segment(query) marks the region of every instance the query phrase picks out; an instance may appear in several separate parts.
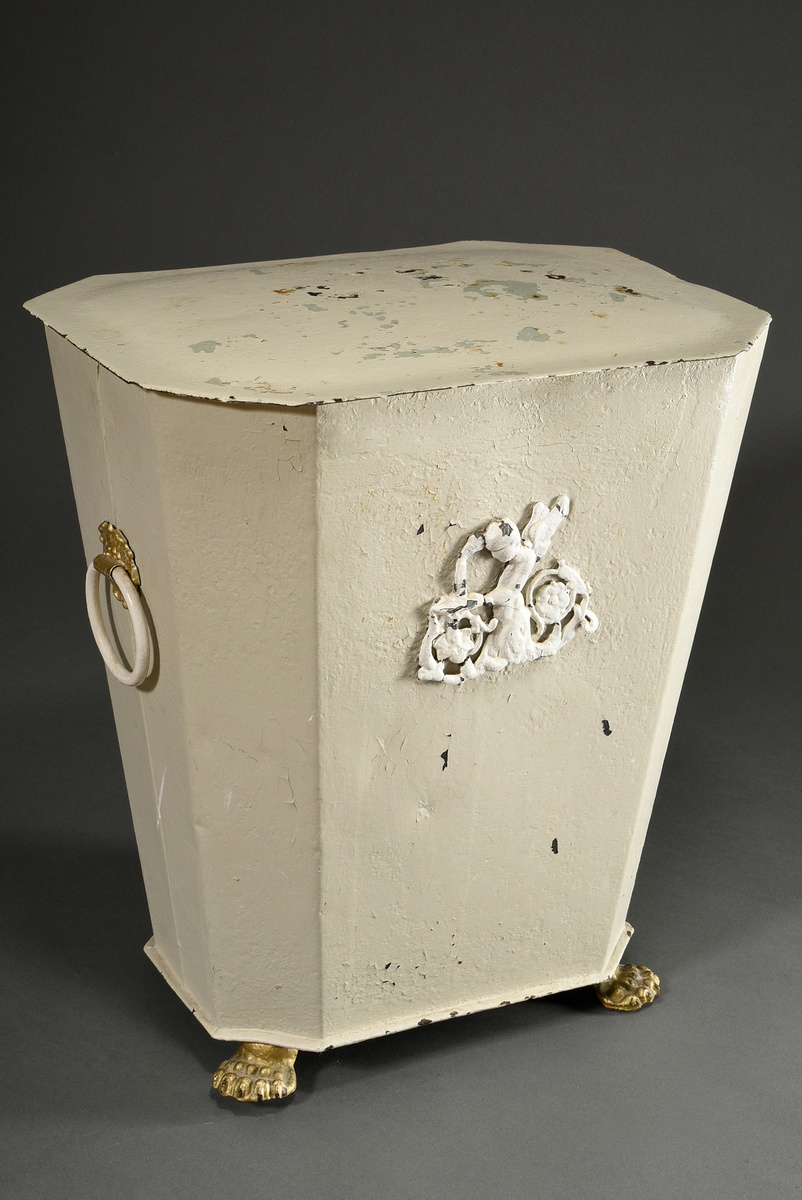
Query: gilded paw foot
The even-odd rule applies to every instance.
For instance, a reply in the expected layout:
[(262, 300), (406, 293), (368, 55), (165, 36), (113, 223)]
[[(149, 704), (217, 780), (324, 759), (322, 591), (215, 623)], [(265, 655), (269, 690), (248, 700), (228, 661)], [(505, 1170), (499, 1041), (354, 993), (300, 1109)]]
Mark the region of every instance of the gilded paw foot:
[(635, 1011), (653, 1002), (660, 991), (659, 977), (644, 965), (621, 964), (609, 979), (595, 985), (596, 994), (603, 1005), (607, 1008), (619, 1011)]
[(268, 1101), (287, 1097), (296, 1090), (296, 1077), (294, 1066), (298, 1051), (268, 1044), (246, 1042), (240, 1045), (233, 1056), (221, 1064), (213, 1077), (213, 1087), (224, 1096), (247, 1102)]

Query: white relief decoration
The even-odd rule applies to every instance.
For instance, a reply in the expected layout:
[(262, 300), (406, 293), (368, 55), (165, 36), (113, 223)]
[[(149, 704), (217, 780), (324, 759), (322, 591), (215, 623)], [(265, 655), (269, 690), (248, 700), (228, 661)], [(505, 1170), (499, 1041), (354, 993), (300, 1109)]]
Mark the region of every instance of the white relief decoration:
[[(434, 602), (429, 609), (427, 629), (419, 653), (419, 680), (457, 684), (489, 672), (500, 672), (513, 665), (557, 654), (580, 629), (592, 634), (598, 627), (598, 618), (589, 606), (590, 589), (577, 570), (563, 561), (537, 570), (570, 506), (567, 496), (559, 496), (550, 508), (542, 502), (535, 503), (523, 530), (506, 518), (491, 521), (482, 534), (469, 536), (457, 559), (453, 591)], [(494, 587), (485, 594), (468, 590), (468, 567), (473, 555), (486, 550), (504, 567)]]

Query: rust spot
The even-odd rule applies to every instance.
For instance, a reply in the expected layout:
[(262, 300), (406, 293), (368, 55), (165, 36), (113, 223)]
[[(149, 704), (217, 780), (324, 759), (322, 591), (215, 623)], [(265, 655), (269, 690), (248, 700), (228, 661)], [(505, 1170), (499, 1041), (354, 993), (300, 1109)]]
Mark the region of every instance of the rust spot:
[(606, 313), (599, 313), (593, 312), (592, 315), (600, 319), (607, 318), (608, 314)]
[(553, 280), (565, 280), (567, 276), (560, 274), (550, 272), (546, 274), (546, 278)]
[(282, 289), (274, 289), (274, 293), (284, 295), (290, 294), (299, 289), (293, 288), (284, 288)]
[(430, 1024), (433, 1022), (429, 1019), (424, 1018), (420, 1020), (419, 1019), (418, 1025), (421, 1026), (425, 1026)]
[(449, 1013), (450, 1017), (455, 1017), (459, 1015), (457, 1010), (453, 1010)]
[(507, 1000), (500, 1002), (499, 1007), (501, 1007), (510, 1006), (512, 1002), (508, 1000)]
[(640, 296), (641, 294), (634, 290), (630, 288), (623, 286), (618, 286), (614, 288), (615, 292), (620, 294), (634, 296)]

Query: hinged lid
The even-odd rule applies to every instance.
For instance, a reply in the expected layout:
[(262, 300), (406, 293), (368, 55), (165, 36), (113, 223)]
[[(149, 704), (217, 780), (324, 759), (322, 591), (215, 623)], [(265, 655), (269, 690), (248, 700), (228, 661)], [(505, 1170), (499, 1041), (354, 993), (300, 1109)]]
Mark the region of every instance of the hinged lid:
[(461, 242), (441, 246), (218, 267), (93, 277), (40, 296), (24, 307), (120, 377), (150, 390), (216, 400), (298, 405), (430, 390), (513, 378), (571, 374), (584, 371), (735, 355), (753, 342), (770, 319), (766, 313), (714, 291), (681, 281), (664, 271), (612, 249), (487, 242)]

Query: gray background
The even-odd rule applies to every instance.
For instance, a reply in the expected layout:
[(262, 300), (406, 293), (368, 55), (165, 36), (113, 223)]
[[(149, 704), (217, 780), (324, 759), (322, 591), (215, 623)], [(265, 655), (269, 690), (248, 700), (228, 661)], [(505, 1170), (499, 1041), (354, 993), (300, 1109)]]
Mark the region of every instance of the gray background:
[[(798, 3), (451, 3), (258, 4), (13, 5), (4, 20), (8, 176), (4, 289), (4, 575), (2, 875), (2, 1195), (16, 1198), (269, 1196), (419, 1200), (484, 1197), (788, 1197), (800, 1194), (800, 561), (798, 549), (802, 416), (798, 402), (800, 14)], [(580, 991), (301, 1060), (297, 1096), (279, 1107), (238, 1106), (210, 1095), (209, 1076), (222, 1055), (141, 954), (149, 929), (105, 681), (82, 608), (83, 560), (41, 327), (19, 310), (24, 299), (87, 275), (435, 243), (470, 238), (610, 245), (771, 311), (775, 318), (630, 913), (636, 931), (632, 953), (664, 976), (663, 996), (635, 1017), (606, 1013)]]

